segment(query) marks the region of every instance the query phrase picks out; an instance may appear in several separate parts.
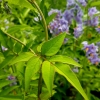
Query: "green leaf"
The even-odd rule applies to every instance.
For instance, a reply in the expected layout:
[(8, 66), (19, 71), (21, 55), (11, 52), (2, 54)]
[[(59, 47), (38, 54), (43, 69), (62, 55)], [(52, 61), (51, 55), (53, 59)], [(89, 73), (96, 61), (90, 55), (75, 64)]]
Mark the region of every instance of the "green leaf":
[(11, 65), (12, 65), (19, 62), (23, 61), (27, 61), (32, 57), (34, 56), (33, 53), (29, 52), (24, 52), (18, 55), (18, 56), (14, 58), (10, 64)]
[(25, 72), (25, 90), (28, 91), (28, 90), (32, 76), (38, 71), (39, 71), (41, 64), (42, 61), (41, 60), (39, 57), (36, 56), (32, 58), (28, 61), (27, 66)]
[(23, 45), (17, 42), (14, 46), (14, 52), (18, 52), (17, 53), (21, 52), (22, 46)]
[(7, 80), (0, 80), (0, 89), (5, 86), (11, 84), (13, 82), (15, 81), (13, 81), (9, 80), (11, 81)]
[(55, 54), (59, 51), (60, 48), (63, 43), (66, 33), (63, 33), (59, 35), (48, 41), (44, 43), (41, 49), (42, 55), (51, 56)]
[(25, 69), (25, 62), (20, 62), (15, 65), (17, 66), (16, 69), (17, 73), (19, 77), (24, 77)]
[(100, 1), (94, 1), (90, 3), (90, 6), (100, 6)]
[(58, 13), (55, 13), (51, 15), (46, 18), (46, 21), (48, 25), (53, 19), (54, 19), (57, 14)]
[[(42, 93), (40, 95), (41, 100), (48, 100), (51, 96), (48, 91), (49, 90), (46, 90), (43, 86), (42, 91)], [(55, 90), (52, 90), (52, 95), (53, 95), (57, 92)]]
[(5, 89), (1, 92), (0, 91), (0, 96), (2, 96), (6, 95), (13, 90), (19, 87), (17, 86), (10, 86), (12, 87), (7, 87), (9, 88)]
[(3, 73), (1, 74), (0, 72), (0, 79), (3, 79), (7, 77), (7, 74), (4, 75)]
[(14, 96), (16, 95), (13, 96), (9, 95), (11, 96), (7, 95), (9, 96), (2, 96), (1, 95), (0, 100), (22, 100), (22, 96)]
[(76, 62), (76, 61), (71, 58), (67, 56), (61, 55), (54, 55), (53, 57), (49, 58), (49, 61), (54, 62), (60, 62), (72, 65), (79, 67), (81, 67), (81, 65)]
[(24, 7), (32, 9), (33, 8), (31, 4), (26, 0), (5, 0), (9, 2), (7, 3), (18, 5), (22, 7)]
[(1, 45), (6, 46), (7, 42), (7, 37), (0, 28), (0, 44), (3, 44)]
[(0, 69), (4, 68), (5, 67), (11, 63), (13, 58), (15, 57), (11, 56), (8, 56), (8, 57), (4, 59), (4, 60), (0, 65)]
[(73, 86), (77, 89), (84, 98), (86, 100), (88, 100), (88, 98), (83, 89), (81, 86), (80, 82), (79, 81), (74, 73), (67, 64), (62, 64), (60, 63), (55, 65), (55, 69), (57, 72), (58, 73), (65, 77)]
[(45, 83), (50, 94), (51, 96), (52, 94), (53, 84), (54, 76), (54, 71), (55, 73), (54, 68), (51, 64), (50, 66), (50, 62), (46, 61), (44, 61), (42, 65), (42, 71), (43, 79)]
[(14, 26), (10, 26), (7, 31), (7, 32), (11, 34), (18, 33), (22, 30), (28, 29), (32, 29), (30, 26), (26, 25), (12, 25)]

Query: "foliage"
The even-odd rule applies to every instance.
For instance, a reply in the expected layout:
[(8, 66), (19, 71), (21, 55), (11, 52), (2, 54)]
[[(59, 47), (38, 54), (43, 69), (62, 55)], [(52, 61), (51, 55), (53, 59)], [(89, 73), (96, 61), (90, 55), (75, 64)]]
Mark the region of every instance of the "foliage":
[(100, 43), (99, 44), (100, 30), (99, 24), (100, 20), (99, 17), (100, 11), (99, 13), (100, 7), (99, 8), (100, 0), (64, 0), (63, 2), (60, 0), (0, 0), (0, 8), (1, 6), (0, 13), (0, 100), (50, 100), (48, 99), (55, 100), (99, 100), (99, 97), (92, 92), (99, 92), (100, 90), (99, 77), (100, 79), (100, 71), (98, 70), (100, 66), (100, 47), (99, 49)]

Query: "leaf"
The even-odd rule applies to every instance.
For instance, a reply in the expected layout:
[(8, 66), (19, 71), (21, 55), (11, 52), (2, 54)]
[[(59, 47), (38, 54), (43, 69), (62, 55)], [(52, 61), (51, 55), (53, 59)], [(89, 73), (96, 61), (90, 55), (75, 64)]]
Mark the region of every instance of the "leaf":
[(60, 48), (63, 43), (66, 33), (63, 33), (59, 35), (46, 42), (43, 44), (41, 49), (42, 55), (51, 56), (55, 54), (59, 51)]
[(36, 56), (32, 58), (28, 61), (27, 66), (25, 72), (25, 90), (28, 91), (28, 90), (32, 76), (38, 71), (39, 71), (41, 64), (41, 59), (38, 57)]
[(24, 52), (20, 54), (16, 57), (15, 56), (15, 60), (14, 58), (10, 64), (11, 65), (12, 65), (19, 62), (23, 61), (27, 61), (32, 57), (34, 56), (33, 53), (29, 52)]
[(100, 6), (100, 1), (94, 1), (90, 3), (90, 6)]
[(20, 62), (15, 65), (17, 66), (16, 69), (18, 76), (23, 78), (24, 77), (25, 69), (25, 62)]
[(48, 25), (53, 19), (54, 19), (57, 14), (58, 13), (55, 13), (51, 15), (46, 18), (46, 21)]
[(0, 100), (22, 100), (22, 96), (17, 96), (13, 95), (15, 96), (7, 95), (9, 96), (2, 96), (1, 95)]
[(42, 65), (42, 71), (43, 79), (45, 83), (50, 94), (51, 96), (52, 94), (53, 85), (54, 75), (54, 67), (50, 65), (50, 62), (46, 61), (44, 61)]
[(67, 56), (61, 55), (56, 55), (52, 56), (50, 59), (49, 57), (49, 61), (54, 62), (60, 62), (65, 63), (79, 67), (81, 67), (81, 65), (76, 62), (76, 61), (71, 58)]
[(18, 5), (22, 7), (24, 7), (32, 9), (33, 8), (31, 4), (26, 0), (5, 0), (9, 2), (7, 3)]
[(7, 31), (7, 32), (11, 34), (18, 33), (19, 33), (19, 31), (27, 29), (33, 29), (27, 25), (12, 25), (14, 26), (10, 26)]
[[(50, 97), (50, 93), (49, 95), (48, 90), (43, 90), (45, 88), (42, 88), (42, 92), (40, 95), (41, 100), (48, 100)], [(52, 90), (52, 95), (53, 95), (57, 92), (55, 90)]]
[(13, 81), (9, 80), (11, 81), (7, 80), (0, 80), (0, 89), (5, 86), (11, 84), (13, 82), (15, 81)]
[(27, 96), (37, 98), (37, 95), (35, 94), (31, 94)]
[(21, 44), (17, 42), (14, 46), (14, 52), (18, 52), (17, 53), (21, 52), (22, 48), (22, 44)]
[(5, 67), (11, 63), (13, 58), (15, 57), (11, 56), (8, 56), (8, 57), (4, 59), (4, 60), (0, 65), (0, 69), (4, 68)]
[(12, 86), (10, 87), (6, 88), (8, 89), (4, 89), (1, 93), (0, 91), (0, 96), (2, 96), (6, 95), (13, 90), (19, 87), (20, 86)]
[(82, 87), (81, 86), (81, 85), (79, 81), (74, 73), (70, 68), (68, 65), (59, 63), (60, 64), (57, 64), (55, 65), (55, 69), (57, 72), (58, 73), (65, 77), (73, 86), (77, 89), (84, 98), (85, 100), (89, 100)]
[(0, 44), (3, 44), (1, 45), (6, 46), (7, 42), (7, 37), (0, 28)]
[(6, 74), (4, 75), (0, 73), (0, 79), (6, 78), (8, 76)]

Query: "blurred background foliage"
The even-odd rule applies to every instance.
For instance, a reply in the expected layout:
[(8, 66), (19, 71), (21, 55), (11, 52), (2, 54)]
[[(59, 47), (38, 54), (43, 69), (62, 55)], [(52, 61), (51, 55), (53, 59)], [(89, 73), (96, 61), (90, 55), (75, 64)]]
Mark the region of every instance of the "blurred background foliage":
[[(44, 40), (45, 32), (44, 34), (43, 23), (41, 20), (41, 18), (36, 8), (31, 6), (30, 3), (26, 0), (0, 0), (0, 27), (5, 30), (13, 36), (17, 38), (27, 45), (27, 48), (18, 43), (1, 32), (0, 33), (0, 84), (2, 83), (2, 79), (6, 81), (8, 76), (11, 75), (16, 77), (18, 81), (17, 82), (18, 86), (11, 87), (7, 86), (11, 83), (6, 83), (2, 86), (0, 86), (0, 96), (0, 100), (22, 100), (23, 96), (22, 97), (23, 93), (22, 93), (24, 86), (23, 88), (24, 80), (24, 73), (26, 65), (26, 63), (19, 63), (13, 66), (9, 65), (11, 60), (22, 52), (28, 52), (28, 48), (32, 48), (35, 52), (38, 52)], [(94, 42), (95, 43), (100, 41), (100, 35), (98, 35), (90, 26), (88, 33), (86, 28), (84, 31), (84, 33), (81, 38), (77, 40), (73, 38), (73, 35), (72, 35), (65, 36), (70, 38), (70, 40), (67, 44), (63, 45), (61, 49), (58, 54), (61, 54), (69, 56), (73, 58), (78, 58), (79, 63), (83, 66), (82, 68), (78, 68), (75, 74), (76, 74), (78, 78), (81, 83), (84, 90), (88, 96), (90, 100), (100, 100), (100, 72), (100, 65), (96, 66), (95, 65), (91, 65), (86, 58), (83, 50), (81, 50), (82, 47), (81, 42), (85, 40), (86, 41), (87, 39), (90, 43)], [(53, 91), (54, 94), (51, 98), (51, 100), (84, 100), (83, 98), (63, 76), (56, 74), (54, 84), (55, 82), (55, 88), (54, 86), (55, 91)], [(50, 21), (51, 22), (55, 15), (49, 17), (48, 14), (52, 7), (54, 9), (58, 9), (64, 11), (66, 8), (66, 0), (36, 0), (36, 1), (40, 7), (45, 17), (47, 23), (48, 25)], [(36, 93), (37, 83), (38, 73), (33, 79), (31, 86), (30, 92), (26, 98), (26, 100), (36, 100)], [(91, 7), (96, 6), (99, 11), (100, 9), (100, 0), (88, 0), (86, 1), (90, 4), (87, 6)], [(47, 98), (49, 97), (47, 93), (46, 94), (47, 89), (46, 91), (45, 85), (44, 88), (45, 94), (42, 94), (42, 97)], [(53, 37), (52, 36), (49, 31), (49, 38)], [(70, 31), (73, 31), (73, 26), (72, 26)], [(13, 67), (16, 66), (17, 70)], [(31, 94), (33, 91), (34, 90), (34, 94)], [(4, 93), (1, 91), (5, 90)], [(4, 49), (1, 48), (4, 46)], [(9, 94), (11, 95), (9, 97), (8, 93)], [(42, 99), (45, 100), (49, 100), (47, 99)], [(73, 70), (73, 65), (72, 68)], [(14, 98), (16, 97), (17, 99)]]

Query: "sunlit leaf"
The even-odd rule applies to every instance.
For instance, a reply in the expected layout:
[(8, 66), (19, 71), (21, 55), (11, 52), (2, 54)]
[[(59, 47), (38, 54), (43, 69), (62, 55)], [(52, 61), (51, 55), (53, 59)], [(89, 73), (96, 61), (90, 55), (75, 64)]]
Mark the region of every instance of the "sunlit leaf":
[(41, 59), (38, 57), (34, 57), (32, 58), (28, 61), (27, 66), (25, 72), (25, 90), (27, 91), (29, 87), (32, 76), (38, 71), (39, 71), (41, 64)]
[(12, 65), (19, 62), (23, 61), (27, 61), (32, 57), (34, 56), (33, 53), (28, 52), (24, 52), (20, 54), (16, 57), (15, 56), (15, 60), (14, 58), (10, 64), (11, 65)]
[(33, 8), (31, 4), (26, 0), (5, 0), (9, 2), (7, 3), (18, 5), (24, 7), (26, 7), (32, 9)]
[(54, 75), (54, 67), (49, 63), (51, 62), (45, 61), (44, 61), (42, 65), (42, 71), (43, 79), (47, 87), (50, 94), (51, 96), (52, 94), (53, 85)]
[(90, 6), (99, 6), (100, 5), (100, 1), (94, 1), (90, 3)]
[(52, 56), (49, 60), (49, 61), (54, 62), (60, 62), (65, 63), (79, 67), (81, 67), (81, 65), (76, 62), (76, 61), (71, 58), (67, 56), (61, 55), (56, 55)]
[(8, 95), (6, 96), (2, 96), (1, 95), (0, 100), (22, 100), (22, 96), (16, 96), (12, 95), (14, 96)]
[(66, 78), (73, 86), (77, 89), (84, 98), (85, 100), (89, 100), (82, 87), (79, 81), (74, 73), (70, 68), (69, 66), (65, 64), (59, 63), (60, 64), (56, 64), (55, 67), (56, 72), (60, 74)]
[(13, 56), (9, 56), (7, 57), (6, 57), (2, 63), (0, 65), (0, 69), (4, 68), (5, 67), (11, 63), (13, 58), (15, 58)]
[(42, 55), (51, 56), (55, 54), (59, 51), (60, 48), (63, 43), (66, 33), (63, 33), (59, 35), (46, 42), (43, 44), (41, 49)]

